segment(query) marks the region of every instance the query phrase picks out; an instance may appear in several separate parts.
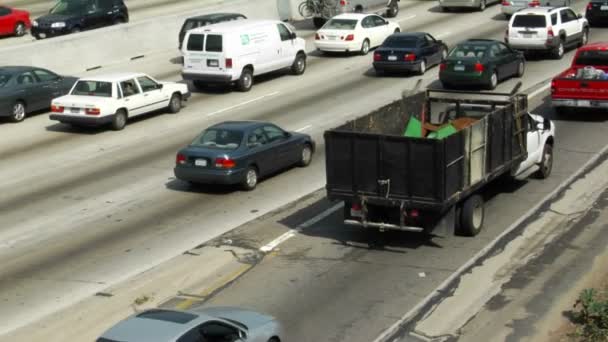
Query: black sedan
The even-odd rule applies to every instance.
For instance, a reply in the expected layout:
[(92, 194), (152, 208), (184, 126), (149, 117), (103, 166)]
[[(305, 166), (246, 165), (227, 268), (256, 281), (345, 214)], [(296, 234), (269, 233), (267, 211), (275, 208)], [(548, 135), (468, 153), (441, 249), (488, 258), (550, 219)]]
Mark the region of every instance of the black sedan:
[(183, 40), (187, 31), (196, 28), (223, 22), (227, 21), (248, 19), (247, 17), (241, 14), (235, 13), (213, 13), (195, 17), (187, 18), (184, 22), (179, 33), (178, 37), (179, 45), (179, 49), (182, 49)]
[(0, 117), (9, 117), (11, 121), (16, 122), (22, 121), (28, 113), (43, 109), (49, 108), (51, 104), (52, 99), (67, 94), (77, 79), (73, 77), (64, 77), (45, 69), (26, 66), (12, 66), (8, 67), (0, 67)]
[(259, 179), (291, 166), (295, 165), (306, 166), (310, 164), (315, 148), (315, 143), (309, 135), (285, 131), (271, 123), (251, 121), (230, 121), (217, 124), (205, 130), (188, 146), (177, 153), (174, 171), (176, 178), (191, 183), (214, 184), (239, 184), (246, 190), (253, 190), (256, 186)]
[(586, 8), (585, 18), (586, 18), (590, 26), (605, 26), (608, 22), (608, 1), (604, 0), (591, 0), (588, 4)]
[(419, 74), (424, 74), (427, 68), (441, 63), (447, 57), (448, 49), (446, 45), (441, 40), (437, 40), (428, 33), (419, 32), (413, 33), (397, 33), (393, 34), (386, 39), (380, 47), (375, 50), (374, 57), (373, 66), (377, 74), (381, 74), (387, 72), (415, 72)]
[(449, 54), (445, 62), (440, 65), (439, 79), (445, 88), (453, 88), (459, 85), (471, 85), (482, 86), (492, 90), (496, 88), (498, 82), (513, 76), (518, 77), (523, 76), (525, 69), (525, 59), (523, 53), (517, 51), (512, 49), (507, 45), (499, 41), (480, 39), (471, 39), (458, 44)]

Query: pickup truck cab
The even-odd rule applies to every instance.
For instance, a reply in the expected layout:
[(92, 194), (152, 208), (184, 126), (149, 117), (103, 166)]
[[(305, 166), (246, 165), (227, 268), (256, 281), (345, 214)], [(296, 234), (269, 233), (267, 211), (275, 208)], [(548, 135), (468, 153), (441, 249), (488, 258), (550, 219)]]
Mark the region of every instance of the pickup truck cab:
[(187, 100), (190, 96), (187, 85), (173, 82), (160, 82), (145, 74), (137, 73), (125, 73), (83, 78), (78, 80), (67, 95), (52, 100), (50, 119), (75, 125), (96, 126), (110, 124), (114, 130), (122, 130), (129, 118), (165, 108), (172, 113), (178, 113), (182, 106), (182, 101)]
[(570, 67), (558, 75), (552, 80), (551, 89), (552, 104), (557, 112), (563, 113), (572, 108), (597, 108), (608, 109), (608, 42), (599, 42), (579, 48), (575, 55)]

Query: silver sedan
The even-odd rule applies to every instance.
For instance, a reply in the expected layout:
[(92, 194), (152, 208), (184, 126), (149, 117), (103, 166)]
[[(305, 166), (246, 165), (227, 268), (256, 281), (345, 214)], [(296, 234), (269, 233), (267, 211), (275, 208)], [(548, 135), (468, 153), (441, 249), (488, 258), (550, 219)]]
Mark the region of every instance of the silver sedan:
[(283, 335), (281, 326), (274, 317), (252, 311), (230, 307), (215, 307), (186, 311), (156, 309), (148, 310), (131, 316), (120, 322), (108, 330), (99, 338), (97, 342), (231, 342), (280, 342)]
[(516, 12), (522, 9), (533, 7), (567, 7), (571, 5), (571, 0), (502, 0), (501, 12), (505, 15), (505, 17), (509, 18)]

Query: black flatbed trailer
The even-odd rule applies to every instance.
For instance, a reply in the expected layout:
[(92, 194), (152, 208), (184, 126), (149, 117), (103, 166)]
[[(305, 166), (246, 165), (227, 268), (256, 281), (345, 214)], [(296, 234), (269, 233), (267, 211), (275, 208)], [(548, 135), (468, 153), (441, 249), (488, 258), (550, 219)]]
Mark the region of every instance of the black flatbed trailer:
[[(509, 93), (498, 93), (434, 90), (404, 94), (403, 98), (356, 119), (325, 132), (327, 192), (329, 200), (344, 201), (344, 220), (346, 224), (364, 227), (407, 231), (445, 233), (454, 228), (457, 234), (473, 236), (477, 234), (483, 225), (484, 207), (480, 190), (491, 181), (504, 175), (513, 175), (519, 164), (527, 158), (526, 139), (527, 127), (522, 117), (527, 114), (527, 95), (517, 93), (520, 83)], [(419, 119), (426, 128), (433, 129), (445, 124), (468, 123), (454, 133), (442, 139), (404, 136), (404, 128), (412, 117)]]

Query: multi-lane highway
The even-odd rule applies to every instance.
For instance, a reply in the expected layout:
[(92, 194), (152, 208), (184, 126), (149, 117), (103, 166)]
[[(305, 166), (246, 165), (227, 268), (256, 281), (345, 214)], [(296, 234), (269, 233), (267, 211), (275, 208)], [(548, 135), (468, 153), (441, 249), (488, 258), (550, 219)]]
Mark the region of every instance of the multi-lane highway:
[[(323, 56), (312, 52), (304, 76), (277, 74), (260, 79), (249, 94), (216, 90), (195, 93), (179, 115), (159, 114), (131, 122), (124, 131), (116, 132), (99, 129), (78, 130), (49, 121), (47, 113), (39, 113), (19, 124), (0, 123), (0, 303), (0, 334), (18, 329), (11, 338), (26, 340), (34, 332), (26, 327), (106, 288), (142, 272), (268, 212), (321, 188), (324, 184), (323, 131), (399, 97), (403, 89), (413, 86), (418, 77), (374, 77), (370, 56)], [(434, 238), (398, 233), (378, 234), (342, 227), (340, 209), (283, 244), (277, 255), (258, 264), (231, 286), (216, 294), (205, 304), (244, 305), (274, 314), (285, 322), (292, 341), (371, 341), (479, 250), (583, 164), (592, 155), (608, 143), (603, 116), (582, 115), (567, 118), (555, 117), (546, 102), (546, 80), (570, 64), (571, 52), (561, 60), (529, 60), (522, 86), (534, 95), (530, 101), (535, 112), (553, 118), (558, 128), (553, 177), (545, 181), (532, 180), (509, 186), (495, 186), (490, 194), (485, 232), (475, 238)], [(317, 139), (318, 151), (310, 168), (294, 169), (265, 181), (252, 193), (216, 188), (191, 188), (173, 178), (172, 169), (176, 151), (207, 125), (229, 119), (270, 120), (288, 129), (307, 132)], [(496, 5), (483, 12), (439, 13), (434, 2), (403, 2), (399, 21), (403, 31), (427, 31), (451, 44), (472, 37), (502, 39), (506, 25)], [(179, 66), (168, 61), (177, 54), (167, 53), (95, 71), (99, 73), (117, 70), (142, 71), (163, 79), (179, 80)], [(285, 225), (283, 231), (257, 224), (230, 233), (234, 241), (253, 241), (247, 248), (261, 247), (294, 225)], [(36, 331), (51, 340), (77, 340), (67, 331), (52, 331), (52, 327), (38, 324)], [(132, 9), (165, 6), (170, 2), (131, 0), (128, 4)], [(436, 67), (423, 76), (425, 85), (438, 86)], [(590, 41), (608, 40), (607, 29), (592, 29)], [(510, 90), (518, 80), (508, 80), (498, 89)], [(299, 32), (308, 37), (307, 45), (313, 47), (309, 30)], [(319, 212), (332, 206), (321, 199)], [(587, 3), (576, 2), (576, 9), (581, 10)]]

